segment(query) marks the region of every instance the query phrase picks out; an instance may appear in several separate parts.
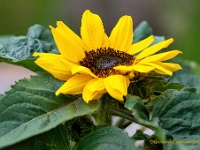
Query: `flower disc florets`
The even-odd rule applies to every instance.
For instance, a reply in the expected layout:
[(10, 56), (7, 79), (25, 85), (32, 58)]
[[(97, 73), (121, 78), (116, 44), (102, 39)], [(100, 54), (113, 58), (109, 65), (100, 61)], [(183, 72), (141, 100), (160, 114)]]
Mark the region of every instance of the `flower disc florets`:
[(90, 69), (93, 73), (99, 77), (106, 77), (110, 75), (119, 74), (119, 71), (115, 70), (113, 67), (120, 65), (124, 65), (129, 66), (133, 64), (134, 59), (133, 55), (131, 55), (121, 51), (112, 49), (113, 48), (100, 48), (100, 49), (89, 51), (90, 52), (85, 51), (85, 57), (84, 59), (80, 61), (80, 65), (81, 65)]

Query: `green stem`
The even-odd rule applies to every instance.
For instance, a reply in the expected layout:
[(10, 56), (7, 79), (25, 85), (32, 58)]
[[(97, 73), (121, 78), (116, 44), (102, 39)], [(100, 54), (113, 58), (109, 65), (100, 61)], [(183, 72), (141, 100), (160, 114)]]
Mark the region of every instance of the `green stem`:
[(125, 118), (122, 118), (120, 117), (115, 124), (115, 126), (119, 127), (120, 129), (123, 125), (125, 120)]
[(110, 112), (115, 115), (120, 116), (122, 118), (129, 120), (133, 122), (137, 122), (138, 121), (134, 118), (135, 117), (128, 114), (126, 114), (123, 112), (112, 109), (110, 109)]
[(132, 124), (132, 122), (130, 121), (128, 121), (124, 123), (121, 127), (123, 129), (127, 128), (128, 126)]
[(107, 102), (106, 97), (103, 96), (98, 102), (99, 102), (98, 109), (96, 116), (96, 122), (98, 126), (106, 126), (111, 124), (111, 118), (108, 114), (106, 109), (107, 105)]
[(110, 109), (110, 113), (114, 115), (116, 115), (131, 121), (135, 123), (139, 124), (152, 130), (158, 133), (159, 133), (159, 135), (155, 135), (159, 138), (157, 139), (164, 140), (165, 140), (165, 135), (161, 128), (155, 125), (154, 125), (151, 123), (139, 118), (136, 118), (132, 115), (128, 114), (124, 111), (125, 112), (120, 112), (124, 110), (119, 111), (119, 110)]

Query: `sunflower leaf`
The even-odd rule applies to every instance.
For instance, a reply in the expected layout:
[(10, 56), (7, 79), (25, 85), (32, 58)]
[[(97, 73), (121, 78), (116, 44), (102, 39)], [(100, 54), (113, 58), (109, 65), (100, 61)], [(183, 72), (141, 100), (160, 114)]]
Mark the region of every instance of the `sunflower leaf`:
[(33, 139), (31, 138), (29, 139), (28, 139), (24, 141), (18, 143), (7, 147), (4, 149), (9, 150), (49, 150), (48, 146), (41, 142)]
[(33, 71), (41, 71), (38, 66), (36, 68), (34, 63), (27, 63), (23, 62), (27, 59), (31, 59), (25, 62), (32, 62), (33, 60), (32, 54), (35, 52), (55, 53), (59, 53), (56, 47), (52, 36), (49, 30), (46, 29), (40, 25), (35, 25), (30, 27), (26, 36), (6, 36), (0, 37), (0, 62), (5, 62), (17, 65), (23, 66)]
[(129, 137), (127, 133), (126, 133), (122, 130), (116, 127), (105, 127), (96, 130), (93, 132), (92, 132), (81, 139), (76, 148), (76, 150), (86, 150), (90, 149), (101, 150), (112, 150), (110, 149), (117, 150), (132, 150), (136, 149), (134, 146), (134, 141)]
[[(193, 149), (198, 149), (199, 145), (200, 137), (200, 133), (199, 129), (200, 125), (200, 94), (195, 92), (193, 88), (191, 89), (187, 88), (180, 91), (170, 89), (162, 93), (160, 97), (157, 99), (157, 103), (153, 111), (153, 116), (155, 117), (159, 117), (160, 121), (159, 123), (162, 128), (166, 130), (167, 134), (168, 134), (172, 137), (170, 138), (176, 145), (178, 141), (179, 143), (180, 144), (185, 144), (186, 147)], [(187, 142), (186, 144), (183, 142)]]
[(35, 137), (33, 138), (36, 139), (38, 141), (39, 141), (46, 144), (50, 149), (63, 150), (70, 150), (70, 134), (69, 136), (67, 128), (63, 125), (60, 125), (54, 129), (51, 130)]
[(148, 24), (146, 21), (142, 21), (134, 31), (134, 38), (133, 43), (135, 43), (139, 41), (148, 37), (153, 34), (153, 30), (152, 29)]
[(135, 96), (128, 94), (126, 97), (126, 101), (124, 107), (128, 109), (129, 110), (134, 111), (135, 109), (136, 113), (135, 115), (136, 115), (141, 118), (145, 120), (149, 120), (149, 112), (145, 106), (142, 102), (142, 99), (140, 97), (136, 96)]
[(155, 92), (161, 93), (165, 91), (165, 90), (172, 89), (180, 90), (184, 88), (185, 86), (185, 85), (178, 83), (169, 83), (165, 81), (159, 81), (159, 84), (158, 82), (155, 88)]
[(59, 81), (48, 75), (44, 74), (40, 74), (37, 76), (33, 76), (29, 79), (24, 79), (15, 84), (10, 91), (6, 92), (6, 96), (1, 100), (0, 107), (0, 148), (11, 145), (26, 139), (35, 135), (43, 133), (55, 127), (64, 122), (80, 116), (82, 116), (93, 113), (97, 108), (97, 101), (94, 101), (88, 104), (87, 104), (81, 99), (77, 99), (75, 100), (67, 96), (62, 95), (58, 97), (55, 95), (55, 91), (61, 86), (62, 82)]
[(6, 96), (2, 94), (1, 94), (0, 95), (0, 101)]
[(179, 64), (180, 64), (183, 69), (175, 72), (173, 76), (169, 81), (170, 82), (177, 82), (188, 86), (197, 88), (197, 91), (200, 92), (200, 78), (199, 73), (200, 75), (200, 70), (199, 65), (192, 61), (188, 61), (178, 60), (174, 59), (173, 62), (175, 62)]
[(150, 136), (146, 134), (139, 130), (136, 130), (136, 133), (131, 137), (136, 141), (137, 140), (141, 140), (148, 139)]
[(37, 135), (33, 137), (8, 147), (6, 147), (6, 149), (13, 150), (25, 150), (29, 149), (34, 150), (38, 150), (45, 149), (43, 150), (52, 149), (61, 150), (65, 149), (66, 150), (70, 150), (69, 135), (67, 131), (65, 126), (63, 125), (59, 125), (59, 126), (51, 130), (39, 135)]

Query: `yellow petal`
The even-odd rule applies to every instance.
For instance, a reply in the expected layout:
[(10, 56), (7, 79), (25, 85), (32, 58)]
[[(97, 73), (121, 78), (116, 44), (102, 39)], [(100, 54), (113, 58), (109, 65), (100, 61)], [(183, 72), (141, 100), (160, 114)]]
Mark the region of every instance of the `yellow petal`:
[(124, 71), (124, 72), (127, 71), (127, 72), (131, 71), (135, 71), (143, 73), (147, 73), (155, 69), (155, 67), (144, 65), (134, 64), (136, 65), (130, 66), (118, 66), (114, 67), (115, 70)]
[(117, 24), (113, 29), (112, 31), (109, 40), (110, 38), (110, 47), (116, 50), (120, 50), (126, 52), (130, 47), (132, 43), (133, 39), (133, 22), (131, 17), (129, 16), (124, 16), (122, 17), (121, 17)]
[(35, 56), (39, 56), (39, 57), (35, 62), (36, 64), (45, 70), (50, 73), (56, 78), (60, 80), (65, 81), (71, 77), (73, 76), (71, 72), (71, 69), (74, 64), (70, 62), (65, 59), (60, 55), (56, 54), (44, 53), (38, 53), (36, 52), (32, 55)]
[(96, 78), (98, 79), (93, 79), (88, 82), (85, 87), (86, 88), (90, 91), (101, 91), (105, 90), (104, 82), (104, 78)]
[(128, 53), (132, 55), (133, 55), (148, 47), (154, 40), (154, 36), (149, 36), (149, 37), (143, 40), (133, 44), (131, 46), (127, 52)]
[(158, 54), (153, 55), (145, 58), (138, 62), (140, 64), (144, 64), (149, 62), (162, 61), (168, 60), (175, 57), (176, 56), (181, 53), (183, 53), (181, 51), (177, 50), (173, 50), (171, 51), (170, 51)]
[(83, 100), (87, 103), (89, 103), (89, 101), (96, 100), (102, 97), (104, 93), (96, 92), (94, 92), (88, 91), (86, 88), (83, 92)]
[(108, 48), (110, 45), (108, 36), (105, 34), (104, 37), (104, 39), (101, 47), (104, 48)]
[(81, 94), (85, 85), (88, 81), (92, 79), (92, 77), (88, 75), (80, 74), (78, 74), (74, 76), (68, 80), (56, 91), (56, 95), (59, 95), (60, 93), (67, 94)]
[(133, 70), (128, 66), (117, 66), (115, 67), (114, 68), (114, 69), (120, 71), (121, 74), (125, 74)]
[(68, 36), (72, 38), (76, 41), (77, 45), (78, 44), (80, 45), (78, 46), (82, 48), (83, 47), (83, 43), (80, 37), (75, 33), (67, 26), (61, 21), (57, 21), (57, 28), (55, 29), (62, 30), (63, 34)]
[(107, 91), (112, 97), (120, 101), (123, 101), (124, 100), (123, 97), (124, 96), (128, 95), (127, 94), (127, 89), (130, 83), (129, 79), (127, 77), (120, 75), (114, 75), (110, 76), (104, 79), (104, 84)]
[(147, 73), (155, 69), (155, 67), (144, 65), (136, 64), (130, 67), (133, 69), (131, 70), (143, 73)]
[(69, 35), (64, 32), (62, 28), (61, 30), (60, 27), (55, 29), (56, 28), (51, 27), (51, 29), (54, 39), (59, 50), (62, 56), (71, 61), (76, 63), (84, 58), (85, 56), (83, 49), (83, 48), (78, 41), (74, 39), (77, 39), (76, 36), (71, 36), (74, 34), (69, 34)]
[(163, 72), (162, 74), (166, 74), (172, 76), (172, 71), (166, 69), (162, 66), (155, 63), (148, 63), (146, 64), (156, 68), (155, 70), (157, 70)]
[(159, 74), (164, 75), (168, 75), (166, 73), (160, 70), (156, 69), (154, 71)]
[(72, 71), (72, 74), (78, 73), (87, 74), (95, 78), (99, 78), (93, 73), (92, 73), (90, 69), (86, 67), (77, 65), (74, 65), (71, 71)]
[(172, 72), (182, 69), (182, 68), (179, 64), (173, 63), (169, 63), (157, 62), (153, 62), (163, 67), (168, 70), (172, 71)]
[(93, 79), (88, 82), (87, 83), (85, 86), (83, 90), (83, 97), (84, 101), (88, 102), (87, 103), (92, 100), (100, 98), (105, 92), (106, 94), (106, 92), (104, 84), (104, 80), (103, 78), (99, 78), (97, 79)]
[(105, 33), (103, 24), (101, 18), (96, 14), (91, 13), (89, 10), (86, 10), (83, 14), (82, 18), (81, 27), (81, 35), (82, 39), (87, 47), (88, 49), (85, 50), (95, 50), (102, 47), (102, 45), (106, 47), (108, 47), (108, 39)]
[(121, 75), (124, 75), (129, 74), (135, 70), (131, 67), (133, 66), (117, 66), (113, 68), (118, 71), (119, 71)]
[(160, 42), (150, 47), (145, 49), (137, 56), (136, 55), (136, 59), (141, 59), (147, 56), (149, 56), (155, 53), (164, 48), (169, 47), (167, 46), (173, 42), (173, 40), (171, 37), (170, 39)]

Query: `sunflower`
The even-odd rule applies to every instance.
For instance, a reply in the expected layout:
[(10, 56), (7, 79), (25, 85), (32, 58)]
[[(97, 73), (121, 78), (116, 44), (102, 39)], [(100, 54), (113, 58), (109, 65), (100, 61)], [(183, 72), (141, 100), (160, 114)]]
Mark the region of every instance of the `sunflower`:
[(131, 17), (126, 15), (121, 17), (116, 25), (113, 29), (109, 37), (105, 33), (103, 24), (101, 19), (98, 15), (86, 10), (82, 16), (80, 34), (81, 32), (81, 38), (76, 34), (67, 26), (62, 21), (58, 21), (56, 28), (50, 26), (52, 33), (60, 53), (61, 54), (41, 53), (34, 52), (33, 56), (39, 56), (35, 63), (45, 70), (52, 74), (56, 78), (66, 82), (56, 91), (56, 95), (63, 94), (82, 94), (83, 100), (88, 103), (89, 101), (101, 98), (104, 93), (109, 93), (114, 98), (120, 101), (123, 101), (123, 96), (127, 96), (127, 89), (130, 83), (130, 79), (134, 77), (135, 74), (142, 73), (146, 74), (152, 71), (165, 75), (169, 75), (171, 76), (174, 71), (181, 69), (180, 65), (175, 63), (163, 62), (172, 58), (182, 52), (178, 50), (173, 50), (157, 54), (155, 53), (166, 47), (173, 42), (172, 38), (158, 43), (152, 46), (149, 45), (154, 41), (154, 36), (150, 36), (142, 41), (132, 44), (133, 40), (133, 21)]

